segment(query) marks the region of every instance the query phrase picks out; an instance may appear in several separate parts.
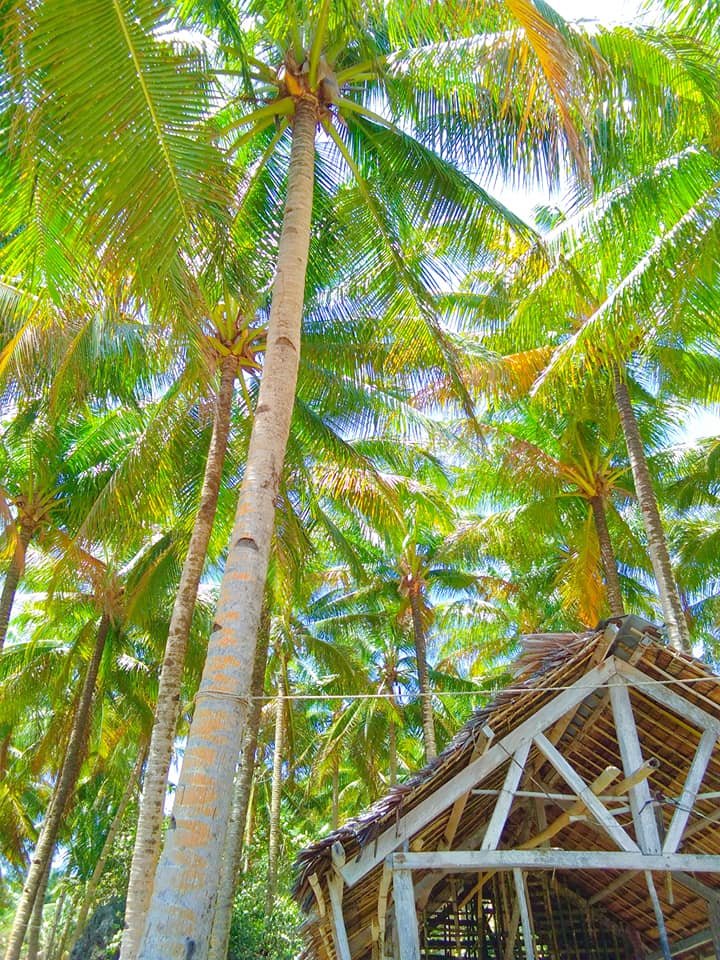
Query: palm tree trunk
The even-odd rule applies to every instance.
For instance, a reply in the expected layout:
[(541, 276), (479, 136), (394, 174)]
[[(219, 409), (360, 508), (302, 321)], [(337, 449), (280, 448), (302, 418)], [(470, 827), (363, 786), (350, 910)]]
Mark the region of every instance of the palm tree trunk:
[(27, 933), (27, 943), (26, 960), (37, 960), (39, 952), (46, 893), (51, 869), (51, 857), (47, 862), (45, 869), (37, 889)]
[(635, 487), (648, 541), (648, 550), (658, 588), (662, 610), (671, 644), (675, 649), (689, 651), (691, 647), (689, 632), (676, 583), (674, 578), (669, 554), (658, 506), (642, 441), (627, 387), (620, 374), (615, 374), (615, 396), (632, 471)]
[(410, 600), (417, 665), (418, 683), (421, 701), (421, 710), (426, 763), (436, 757), (437, 753), (431, 694), (428, 676), (426, 640), (419, 603), (419, 598), (415, 590), (410, 591)]
[(333, 758), (332, 777), (332, 797), (331, 820), (331, 829), (336, 830), (339, 825), (339, 743), (334, 748)]
[(206, 960), (217, 888), (218, 870), (230, 811), (237, 750), (247, 718), (247, 705), (275, 518), (275, 504), (285, 456), (296, 387), (305, 279), (310, 238), (317, 114), (314, 100), (297, 100), (286, 199), (268, 329), (267, 348), (244, 477), (213, 629), (177, 791), (174, 812), (174, 828), (169, 831), (158, 868), (152, 902), (139, 956), (143, 960), (185, 960), (191, 953), (194, 960)]
[(261, 628), (254, 664), (251, 689), (253, 697), (249, 711), (246, 735), (240, 768), (236, 777), (232, 809), (225, 842), (224, 856), (221, 862), (218, 895), (208, 956), (208, 960), (226, 960), (227, 956), (233, 905), (241, 866), (244, 836), (253, 779), (255, 771), (255, 760), (262, 707), (269, 635), (269, 625), (265, 614)]
[(388, 745), (389, 755), (389, 782), (391, 786), (397, 785), (397, 772), (398, 768), (397, 759), (397, 729), (395, 721), (392, 718), (389, 722), (389, 728), (388, 735), (389, 741)]
[(589, 498), (604, 571), (607, 596), (612, 617), (620, 617), (625, 613), (617, 564), (609, 532), (604, 500), (600, 495)]
[(44, 956), (46, 960), (50, 960), (54, 956), (57, 937), (60, 926), (67, 897), (68, 888), (65, 886), (56, 903), (51, 931), (46, 948)]
[(281, 677), (276, 702), (274, 743), (269, 832), (268, 859), (268, 870), (265, 905), (265, 913), (268, 917), (272, 912), (276, 898), (280, 839), (280, 822), (282, 791), (282, 772), (285, 700), (282, 690), (282, 679)]
[(215, 518), (229, 433), (238, 358), (231, 355), (223, 358), (212, 433), (197, 512), (173, 608), (160, 677), (157, 703), (142, 791), (125, 908), (125, 924), (121, 945), (121, 960), (132, 960), (136, 957), (152, 893), (153, 880), (161, 848), (163, 816), (168, 774), (178, 720), (182, 679), (195, 604)]
[(109, 615), (105, 614), (101, 618), (96, 637), (95, 648), (88, 666), (78, 704), (73, 721), (61, 770), (40, 833), (16, 911), (5, 954), (5, 960), (18, 960), (34, 904), (42, 883), (43, 876), (51, 860), (65, 808), (74, 789), (80, 769), (86, 742), (96, 681), (111, 622)]
[(254, 776), (251, 781), (246, 822), (244, 828), (243, 852), (241, 870), (242, 874), (247, 874), (250, 868), (250, 862), (251, 842), (254, 835), (256, 807), (257, 793), (257, 781)]
[(119, 830), (122, 825), (125, 813), (138, 783), (147, 754), (147, 749), (142, 749), (139, 754), (133, 770), (128, 780), (109, 828), (100, 854), (84, 892), (73, 933), (67, 948), (68, 955), (71, 955), (78, 938), (83, 933), (89, 911), (94, 904), (96, 892)]
[(28, 545), (33, 534), (33, 526), (26, 522), (21, 522), (17, 545), (7, 571), (0, 600), (0, 651), (4, 646), (18, 584), (24, 569)]

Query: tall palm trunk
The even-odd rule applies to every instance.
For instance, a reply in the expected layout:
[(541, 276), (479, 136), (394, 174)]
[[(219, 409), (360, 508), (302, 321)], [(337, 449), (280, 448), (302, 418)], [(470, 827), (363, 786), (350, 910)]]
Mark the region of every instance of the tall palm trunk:
[(158, 867), (154, 893), (139, 956), (145, 960), (206, 960), (217, 890), (218, 870), (229, 816), (238, 745), (247, 716), (247, 704), (275, 517), (275, 502), (283, 467), (296, 387), (305, 279), (310, 238), (317, 110), (313, 99), (297, 101), (286, 199), (268, 329), (265, 362), (244, 477), (213, 629), (177, 791), (173, 820)]
[(94, 650), (86, 672), (81, 693), (72, 724), (62, 767), (43, 823), (16, 911), (5, 954), (5, 960), (18, 960), (34, 904), (42, 883), (43, 876), (51, 860), (65, 808), (74, 789), (81, 765), (88, 732), (92, 702), (98, 673), (111, 622), (109, 615), (104, 614), (98, 628)]
[(237, 362), (237, 358), (231, 355), (223, 358), (212, 432), (198, 508), (173, 608), (160, 677), (157, 703), (141, 797), (125, 910), (125, 924), (121, 946), (121, 960), (132, 960), (136, 957), (152, 893), (153, 880), (162, 842), (162, 825), (168, 774), (179, 714), (182, 679), (195, 604), (215, 517), (229, 435)]
[(397, 729), (395, 721), (392, 718), (389, 722), (388, 739), (389, 761), (389, 785), (394, 787), (397, 783), (397, 773), (398, 769), (397, 758)]
[(674, 577), (664, 531), (639, 429), (625, 381), (618, 372), (615, 377), (615, 396), (628, 453), (636, 491), (648, 542), (648, 550), (659, 593), (662, 610), (671, 644), (675, 649), (689, 651), (691, 647), (689, 632), (678, 590)]
[(268, 917), (272, 912), (274, 906), (277, 888), (278, 867), (280, 844), (280, 824), (282, 789), (282, 767), (284, 744), (284, 726), (285, 698), (283, 694), (283, 681), (280, 677), (275, 709), (275, 723), (269, 833), (268, 856), (268, 870), (265, 905), (265, 913)]
[(27, 932), (27, 941), (26, 960), (38, 960), (45, 900), (51, 867), (51, 860), (49, 858), (38, 886)]
[(236, 777), (232, 809), (225, 842), (224, 853), (221, 865), (217, 900), (208, 955), (208, 960), (226, 960), (227, 956), (233, 905), (242, 861), (243, 845), (249, 803), (255, 768), (255, 760), (262, 707), (269, 635), (267, 617), (263, 616), (253, 668), (251, 691), (253, 697), (249, 712), (240, 768)]
[(54, 956), (56, 944), (68, 892), (67, 886), (65, 886), (62, 891), (56, 903), (51, 931), (48, 940), (44, 956), (45, 960), (50, 960)]
[(426, 763), (435, 758), (437, 753), (431, 693), (428, 676), (426, 639), (421, 613), (418, 593), (413, 588), (410, 593), (410, 601), (417, 665), (418, 683), (421, 701), (421, 711)]
[(78, 938), (83, 933), (89, 911), (94, 904), (96, 892), (104, 871), (105, 866), (124, 818), (125, 813), (137, 786), (147, 754), (147, 748), (140, 751), (131, 775), (128, 780), (109, 828), (100, 854), (84, 892), (74, 929), (67, 949), (68, 955), (71, 955)]
[(18, 584), (25, 565), (27, 550), (34, 531), (32, 524), (22, 520), (17, 545), (7, 570), (0, 599), (0, 651), (4, 646)]
[(248, 807), (244, 832), (243, 851), (242, 855), (241, 874), (247, 874), (250, 868), (250, 862), (251, 842), (254, 835), (257, 794), (257, 781), (254, 776), (251, 781), (248, 802)]
[(601, 496), (597, 495), (590, 498), (590, 503), (604, 571), (608, 602), (612, 617), (622, 617), (625, 613), (616, 559), (609, 532), (604, 500)]
[(339, 743), (334, 747), (333, 755), (332, 778), (332, 797), (331, 820), (331, 829), (336, 830), (339, 825), (339, 795), (340, 791), (339, 776), (340, 770)]

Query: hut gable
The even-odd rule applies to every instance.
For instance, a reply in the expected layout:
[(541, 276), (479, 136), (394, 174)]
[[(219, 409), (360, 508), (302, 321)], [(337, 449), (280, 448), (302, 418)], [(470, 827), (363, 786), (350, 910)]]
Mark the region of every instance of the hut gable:
[(631, 615), (584, 634), (549, 634), (527, 637), (512, 686), (473, 716), (436, 760), (365, 813), (301, 852), (295, 893), (308, 917), (305, 927), (309, 953), (321, 960), (434, 960), (457, 957), (497, 960), (516, 958), (720, 958), (720, 752), (720, 683), (705, 664), (664, 647), (658, 628)]

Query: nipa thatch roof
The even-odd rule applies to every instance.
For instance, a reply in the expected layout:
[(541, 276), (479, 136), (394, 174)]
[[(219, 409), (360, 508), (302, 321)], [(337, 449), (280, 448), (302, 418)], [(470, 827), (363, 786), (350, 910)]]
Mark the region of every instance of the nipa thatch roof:
[[(488, 724), (495, 743), (537, 710), (612, 654), (631, 663), (651, 680), (677, 685), (683, 696), (720, 720), (720, 683), (708, 666), (688, 655), (672, 651), (663, 643), (659, 629), (637, 617), (627, 617), (580, 634), (556, 633), (527, 636), (514, 669), (515, 681), (486, 707), (476, 711), (441, 754), (413, 778), (390, 791), (364, 813), (300, 852), (294, 894), (309, 917), (305, 927), (310, 954), (327, 956), (328, 936), (321, 937), (310, 879), (321, 881), (333, 869), (331, 847), (339, 840), (349, 861), (361, 854), (381, 834), (462, 770), (485, 747)], [(678, 798), (700, 736), (696, 728), (650, 699), (639, 686), (631, 692), (644, 753), (659, 763), (649, 782), (667, 827), (673, 806), (659, 798)], [(607, 703), (607, 691), (598, 690), (590, 694), (565, 722), (555, 744), (573, 763), (587, 783), (609, 765), (622, 767), (616, 733)], [(603, 900), (603, 909), (650, 948), (658, 944), (655, 920), (642, 877), (625, 884)], [(366, 933), (376, 919), (381, 863), (344, 893), (343, 909), (354, 958), (370, 954)], [(677, 941), (708, 925), (706, 902), (677, 883), (662, 890), (669, 934)], [(684, 852), (720, 853), (719, 809), (717, 799), (698, 799), (682, 847)], [(468, 848), (480, 825), (487, 822), (493, 801), (490, 796), (474, 793), (469, 797), (451, 843), (456, 849)], [(611, 843), (591, 825), (580, 820), (566, 828), (559, 840), (565, 849), (611, 849)], [(571, 872), (563, 880), (582, 897), (591, 897), (617, 878), (601, 871)], [(446, 809), (410, 839), (410, 849), (440, 849), (451, 810)], [(533, 750), (528, 763), (538, 781), (550, 786), (556, 775)], [(712, 758), (703, 782), (704, 792), (720, 791), (720, 755)], [(500, 846), (508, 846), (522, 828), (517, 819), (510, 816)], [(492, 790), (501, 788), (504, 774), (502, 767), (476, 786)], [(720, 876), (705, 875), (702, 882), (720, 888)], [(702, 952), (682, 954), (687, 957), (703, 957)]]

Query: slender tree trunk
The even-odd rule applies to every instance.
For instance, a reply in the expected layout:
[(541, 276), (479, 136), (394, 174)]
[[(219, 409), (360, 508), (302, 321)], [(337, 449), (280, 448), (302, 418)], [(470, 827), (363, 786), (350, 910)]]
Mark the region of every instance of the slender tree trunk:
[(599, 545), (601, 558), (605, 575), (606, 591), (611, 614), (614, 617), (620, 617), (625, 613), (617, 564), (609, 532), (604, 501), (602, 497), (598, 495), (590, 499), (596, 533)]
[(332, 783), (332, 798), (331, 821), (331, 829), (336, 830), (339, 825), (339, 763), (340, 759), (339, 754), (339, 745), (336, 745), (333, 752)]
[(70, 953), (67, 948), (67, 944), (74, 929), (73, 920), (74, 913), (80, 902), (80, 896), (74, 896), (70, 895), (69, 900), (70, 901), (66, 912), (66, 918), (64, 921), (60, 938), (52, 954), (48, 954), (47, 960), (69, 960)]
[(265, 913), (268, 917), (272, 912), (276, 898), (280, 839), (280, 825), (282, 790), (282, 770), (283, 752), (285, 700), (282, 689), (284, 680), (280, 677), (275, 708), (275, 724), (270, 814), (268, 856), (268, 870), (265, 905)]
[(125, 924), (121, 945), (121, 960), (132, 960), (136, 957), (152, 894), (153, 881), (162, 842), (162, 828), (167, 782), (179, 714), (182, 679), (195, 604), (215, 518), (229, 433), (237, 364), (237, 357), (223, 357), (212, 432), (197, 512), (173, 608), (160, 677), (157, 703), (142, 791), (125, 908)]
[(238, 876), (241, 870), (244, 836), (254, 773), (259, 727), (261, 718), (269, 634), (269, 619), (264, 615), (259, 637), (253, 669), (251, 692), (253, 697), (248, 716), (247, 729), (240, 768), (236, 777), (232, 809), (225, 842), (224, 854), (221, 864), (217, 901), (208, 956), (208, 960), (226, 960), (227, 956), (233, 905), (237, 888)]
[(25, 565), (27, 549), (33, 533), (33, 528), (31, 524), (21, 521), (20, 531), (18, 535), (18, 543), (7, 570), (0, 599), (0, 651), (3, 648), (6, 638), (17, 588)]
[(67, 887), (66, 885), (56, 903), (53, 920), (52, 928), (45, 952), (45, 960), (51, 960), (54, 954), (57, 937), (67, 896)]
[[(397, 742), (397, 725), (391, 712), (388, 727), (389, 774), (389, 782), (391, 786), (397, 785), (398, 773)], [(389, 679), (387, 683), (387, 688), (390, 695), (390, 703), (391, 707), (396, 707), (396, 701), (393, 686), (393, 679)]]
[(689, 632), (676, 583), (674, 578), (669, 554), (658, 506), (642, 441), (626, 384), (620, 375), (615, 375), (615, 396), (632, 471), (635, 487), (648, 541), (648, 550), (658, 588), (662, 610), (671, 645), (676, 649), (689, 651), (691, 647)]
[(431, 693), (428, 676), (426, 640), (419, 603), (419, 598), (416, 592), (411, 589), (410, 600), (416, 655), (419, 692), (420, 690), (422, 721), (426, 763), (436, 757), (437, 753), (432, 703)]
[(51, 860), (49, 858), (37, 889), (27, 933), (27, 943), (26, 960), (38, 960), (42, 927), (42, 923), (47, 889), (51, 867)]
[(310, 239), (317, 109), (312, 99), (297, 100), (286, 200), (271, 307), (263, 375), (252, 429), (246, 468), (212, 633), (175, 800), (173, 827), (168, 833), (157, 873), (153, 898), (139, 956), (145, 960), (206, 960), (218, 881), (218, 871), (232, 799), (232, 787), (238, 747), (247, 716), (247, 705), (275, 518), (275, 502), (283, 467), (296, 387), (305, 278)]
[(147, 748), (140, 751), (132, 773), (128, 780), (109, 828), (101, 851), (91, 876), (87, 883), (77, 916), (74, 930), (67, 948), (68, 954), (71, 954), (77, 940), (84, 930), (88, 914), (95, 901), (95, 895), (106, 864), (123, 821), (125, 813), (137, 786), (147, 754)]
[(254, 833), (257, 795), (257, 780), (253, 777), (250, 786), (250, 792), (248, 800), (248, 808), (246, 821), (244, 829), (244, 836), (242, 862), (242, 873), (245, 874), (250, 870), (250, 855), (252, 840)]
[(80, 769), (87, 737), (95, 685), (110, 625), (110, 617), (104, 613), (98, 628), (94, 650), (86, 672), (80, 697), (71, 728), (64, 759), (47, 813), (44, 820), (16, 911), (5, 954), (5, 960), (18, 960), (35, 900), (42, 883), (43, 876), (51, 859), (65, 808), (74, 789)]
[(388, 745), (389, 753), (389, 782), (391, 786), (397, 785), (397, 772), (398, 768), (397, 759), (397, 729), (395, 721), (391, 719), (389, 722), (389, 728), (388, 735), (389, 741)]

